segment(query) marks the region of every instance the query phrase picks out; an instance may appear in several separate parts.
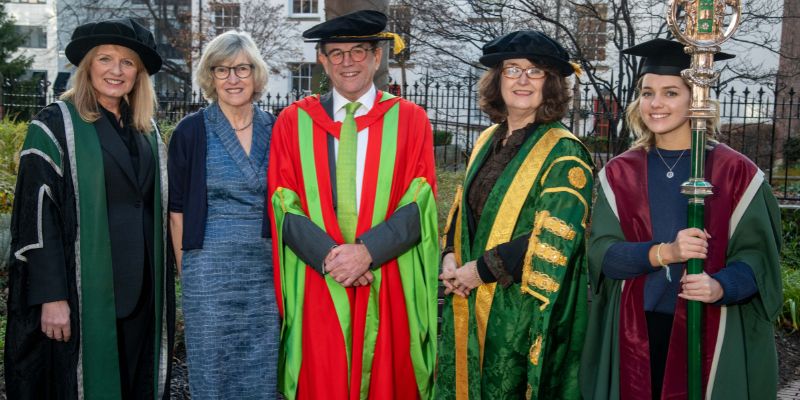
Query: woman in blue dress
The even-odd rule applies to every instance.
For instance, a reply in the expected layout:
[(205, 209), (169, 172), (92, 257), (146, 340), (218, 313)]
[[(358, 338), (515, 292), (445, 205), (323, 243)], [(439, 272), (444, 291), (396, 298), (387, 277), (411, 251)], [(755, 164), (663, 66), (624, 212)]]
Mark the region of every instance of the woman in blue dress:
[(276, 399), (277, 360), (280, 325), (273, 283), (271, 244), (265, 210), (266, 178), (271, 131), (275, 117), (257, 108), (252, 102), (261, 96), (266, 85), (268, 69), (250, 36), (240, 32), (226, 32), (209, 42), (202, 55), (196, 79), (210, 105), (206, 108), (184, 118), (175, 129), (169, 148), (170, 199), (169, 203), (171, 236), (178, 267), (182, 274), (183, 307), (190, 390), (193, 399)]

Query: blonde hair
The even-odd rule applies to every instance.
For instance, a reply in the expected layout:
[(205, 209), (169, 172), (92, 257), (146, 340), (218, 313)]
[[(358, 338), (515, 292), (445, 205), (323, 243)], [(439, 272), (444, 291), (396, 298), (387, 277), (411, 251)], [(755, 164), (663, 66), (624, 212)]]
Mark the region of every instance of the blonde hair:
[(250, 78), (253, 79), (254, 91), (250, 101), (260, 98), (266, 87), (268, 76), (268, 68), (262, 57), (260, 52), (249, 33), (237, 31), (228, 31), (217, 36), (206, 45), (198, 65), (195, 80), (202, 91), (205, 99), (209, 101), (218, 101), (218, 96), (214, 83), (215, 79), (212, 73), (211, 68), (224, 62), (235, 58), (240, 54), (244, 54), (253, 66), (253, 70)]
[[(641, 118), (640, 109), (641, 92), (643, 76), (639, 78), (636, 86), (637, 94), (636, 99), (627, 106), (625, 113), (626, 120), (629, 128), (636, 138), (632, 144), (630, 149), (643, 148), (648, 151), (651, 146), (655, 146), (655, 134), (649, 129)], [(719, 131), (720, 126), (719, 103), (715, 100), (709, 100), (709, 104), (715, 109), (714, 117), (710, 124), (707, 124), (706, 135), (706, 140), (710, 141), (714, 141), (715, 134)], [(684, 79), (684, 83), (691, 91), (691, 88)]]
[[(95, 46), (82, 59), (71, 79), (70, 88), (60, 96), (60, 100), (70, 101), (75, 107), (78, 113), (83, 120), (90, 123), (97, 121), (101, 116), (94, 88), (91, 83), (90, 71), (92, 61), (97, 52), (99, 46)], [(124, 99), (130, 107), (132, 114), (132, 125), (138, 132), (147, 133), (153, 130), (152, 120), (157, 107), (155, 92), (148, 73), (137, 53), (131, 50), (137, 70), (137, 78), (130, 93), (125, 95)]]

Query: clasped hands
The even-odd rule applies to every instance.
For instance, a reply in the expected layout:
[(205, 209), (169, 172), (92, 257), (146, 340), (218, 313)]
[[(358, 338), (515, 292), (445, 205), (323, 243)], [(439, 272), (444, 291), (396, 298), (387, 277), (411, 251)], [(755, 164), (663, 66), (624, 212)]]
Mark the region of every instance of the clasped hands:
[(442, 265), (442, 274), (438, 277), (443, 283), (445, 287), (445, 295), (453, 293), (463, 297), (467, 297), (473, 289), (481, 285), (481, 281), (477, 272), (477, 261), (472, 261), (468, 262), (459, 268), (457, 262), (453, 253), (449, 253), (443, 258)]
[(360, 244), (344, 244), (337, 246), (330, 250), (324, 261), (323, 265), (324, 271), (340, 284), (345, 287), (351, 287), (366, 286), (371, 284), (374, 278), (373, 274), (369, 269), (372, 259), (371, 255), (365, 245)]

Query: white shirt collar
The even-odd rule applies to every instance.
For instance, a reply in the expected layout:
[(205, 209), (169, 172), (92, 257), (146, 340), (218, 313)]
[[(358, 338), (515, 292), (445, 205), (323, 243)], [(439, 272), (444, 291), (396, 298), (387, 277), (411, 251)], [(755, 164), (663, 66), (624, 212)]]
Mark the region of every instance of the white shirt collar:
[[(361, 105), (355, 114), (357, 116), (366, 114), (372, 107), (375, 101), (377, 95), (377, 91), (373, 83), (369, 90), (356, 101), (362, 104)], [(346, 114), (344, 107), (347, 104), (351, 102), (343, 96), (334, 88), (333, 91), (333, 107), (335, 118), (335, 120), (343, 120)]]

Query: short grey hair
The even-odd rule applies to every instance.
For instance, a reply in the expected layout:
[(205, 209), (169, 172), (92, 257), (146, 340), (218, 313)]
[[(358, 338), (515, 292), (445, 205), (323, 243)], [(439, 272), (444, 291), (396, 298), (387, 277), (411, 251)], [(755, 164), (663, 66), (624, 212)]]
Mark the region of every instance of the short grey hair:
[(217, 101), (218, 97), (215, 86), (211, 68), (217, 66), (235, 58), (240, 54), (244, 54), (253, 66), (252, 78), (254, 85), (254, 92), (251, 101), (260, 98), (266, 87), (268, 76), (268, 68), (261, 55), (260, 51), (254, 42), (249, 33), (240, 31), (228, 31), (217, 36), (205, 46), (196, 73), (195, 80), (202, 91), (205, 99), (209, 101)]

